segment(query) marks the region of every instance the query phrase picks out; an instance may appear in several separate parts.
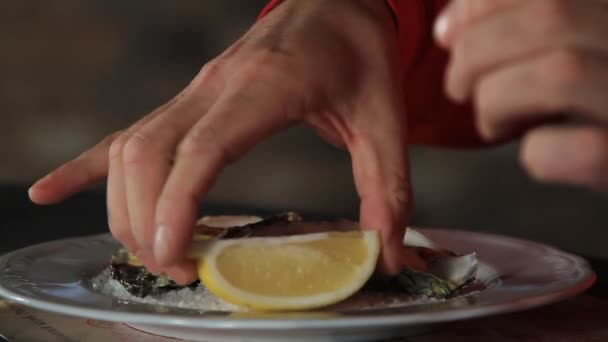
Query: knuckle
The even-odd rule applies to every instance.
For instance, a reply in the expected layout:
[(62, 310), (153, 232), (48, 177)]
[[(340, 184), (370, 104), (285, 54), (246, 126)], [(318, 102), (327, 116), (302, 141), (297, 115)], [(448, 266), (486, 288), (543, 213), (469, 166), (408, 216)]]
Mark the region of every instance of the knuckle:
[(408, 210), (411, 209), (412, 204), (410, 198), (411, 198), (409, 188), (405, 184), (401, 184), (396, 186), (391, 190), (392, 194), (392, 198), (394, 199), (396, 207)]
[(225, 150), (220, 142), (219, 132), (212, 126), (206, 125), (203, 127), (198, 127), (192, 130), (180, 144), (177, 149), (177, 154), (178, 158), (191, 158), (200, 156), (204, 154), (205, 155), (212, 158), (223, 159), (225, 155)]
[(529, 12), (531, 23), (537, 23), (540, 32), (539, 33), (543, 35), (559, 35), (571, 31), (576, 24), (575, 19), (575, 15), (568, 0), (544, 0), (540, 1), (534, 1), (530, 2), (532, 11)]
[(128, 139), (128, 133), (124, 132), (114, 139), (111, 144), (109, 150), (109, 160), (114, 160), (123, 158), (122, 157), (122, 153), (124, 146), (126, 143)]
[(392, 183), (388, 188), (389, 194), (394, 210), (398, 212), (411, 209), (412, 203), (411, 189), (409, 185), (410, 181), (408, 174), (402, 170), (394, 170), (392, 177)]
[(219, 57), (209, 60), (201, 69), (201, 74), (206, 75), (210, 75), (210, 76), (214, 75), (218, 73), (223, 63), (223, 59)]
[(150, 155), (153, 151), (154, 145), (153, 147), (152, 139), (143, 133), (141, 132), (136, 132), (131, 134), (129, 138), (126, 142), (123, 147), (122, 156), (122, 160), (125, 165), (137, 165), (145, 162), (150, 159)]
[[(292, 74), (299, 69), (295, 60), (282, 53), (274, 51), (262, 51), (255, 54), (240, 68), (239, 73), (235, 73), (231, 79), (236, 86), (246, 87), (260, 82), (281, 84), (280, 89), (284, 89), (293, 83), (290, 78), (285, 78), (284, 75), (288, 74)], [(300, 81), (308, 76), (298, 71), (298, 77), (292, 78)]]
[(221, 64), (222, 66), (221, 58), (215, 58), (206, 63), (201, 69), (198, 74), (196, 78), (196, 83), (207, 83), (211, 79), (213, 79), (217, 77), (221, 70)]
[(100, 142), (100, 144), (105, 145), (111, 145), (119, 136), (123, 134), (123, 131), (116, 131), (104, 137)]
[(544, 65), (540, 68), (542, 69), (541, 73), (548, 76), (554, 84), (556, 86), (568, 92), (579, 85), (586, 78), (586, 66), (584, 54), (580, 51), (570, 48), (565, 48), (552, 52), (546, 59)]
[(198, 155), (202, 149), (199, 145), (201, 143), (195, 138), (189, 136), (183, 140), (178, 146), (177, 151), (177, 158), (187, 158)]

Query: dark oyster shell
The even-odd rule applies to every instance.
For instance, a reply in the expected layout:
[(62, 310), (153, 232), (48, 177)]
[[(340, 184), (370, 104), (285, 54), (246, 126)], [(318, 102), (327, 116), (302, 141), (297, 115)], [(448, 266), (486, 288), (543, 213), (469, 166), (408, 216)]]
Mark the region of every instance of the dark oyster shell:
[(150, 295), (155, 295), (187, 287), (194, 287), (198, 286), (199, 282), (198, 280), (187, 286), (180, 286), (168, 277), (164, 275), (156, 275), (149, 272), (143, 265), (139, 265), (133, 262), (133, 258), (126, 249), (121, 249), (113, 255), (111, 263), (109, 266), (109, 271), (113, 279), (117, 281), (131, 294), (138, 297), (144, 297)]
[[(412, 268), (404, 268), (400, 274), (391, 277), (375, 275), (366, 284), (365, 291), (418, 295), (423, 295), (439, 299), (448, 298), (475, 278), (478, 260), (477, 255), (473, 254), (460, 256), (450, 251), (441, 249), (417, 231), (408, 228), (409, 237), (407, 231), (404, 243), (412, 252), (412, 259), (418, 258), (428, 267), (423, 271)], [(329, 222), (303, 222), (298, 213), (288, 212), (272, 216), (257, 222), (240, 226), (221, 228), (198, 224), (195, 230), (193, 240), (218, 239), (230, 239), (250, 237), (262, 237), (285, 236), (333, 231), (350, 231), (360, 229), (356, 221), (340, 220)], [(200, 282), (196, 281), (186, 286), (180, 286), (165, 275), (153, 275), (131, 254), (125, 249), (121, 249), (113, 255), (109, 269), (113, 279), (117, 280), (128, 292), (137, 297), (159, 294), (187, 287), (201, 286)]]
[[(135, 296), (143, 298), (149, 295), (155, 295), (165, 293), (169, 291), (178, 290), (187, 287), (195, 287), (201, 285), (198, 280), (186, 286), (179, 285), (165, 275), (156, 275), (149, 272), (137, 259), (137, 258), (126, 249), (119, 249), (113, 256), (110, 264), (108, 268), (113, 279), (117, 281), (130, 293)], [(277, 231), (277, 227), (283, 226), (287, 223), (301, 221), (300, 216), (295, 213), (288, 212), (270, 217), (259, 222), (242, 226), (224, 228), (212, 227), (200, 224), (195, 229), (195, 238), (199, 237), (224, 239), (257, 236), (256, 231), (265, 234), (269, 234), (270, 232)]]

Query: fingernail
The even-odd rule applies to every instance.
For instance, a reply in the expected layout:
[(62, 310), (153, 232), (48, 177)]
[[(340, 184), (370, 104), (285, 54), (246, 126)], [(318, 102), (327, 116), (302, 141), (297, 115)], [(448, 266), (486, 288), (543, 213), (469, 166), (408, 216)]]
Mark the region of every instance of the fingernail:
[(157, 263), (162, 267), (167, 266), (170, 260), (170, 246), (169, 242), (171, 233), (171, 229), (164, 225), (158, 225), (155, 235), (154, 248), (154, 257)]
[(28, 197), (31, 201), (35, 203), (40, 203), (38, 202), (37, 201), (37, 194), (39, 197), (40, 191), (39, 192), (40, 185), (39, 187), (40, 181), (39, 181), (37, 182), (31, 186), (29, 188), (27, 191)]
[(449, 33), (452, 28), (453, 18), (456, 6), (452, 0), (436, 19), (434, 25), (434, 36), (436, 40), (443, 44), (447, 45)]
[(40, 187), (41, 184), (44, 184), (48, 177), (48, 175), (44, 177), (39, 179), (30, 186), (28, 190), (28, 196), (30, 196), (31, 198), (33, 191), (34, 193), (34, 189)]

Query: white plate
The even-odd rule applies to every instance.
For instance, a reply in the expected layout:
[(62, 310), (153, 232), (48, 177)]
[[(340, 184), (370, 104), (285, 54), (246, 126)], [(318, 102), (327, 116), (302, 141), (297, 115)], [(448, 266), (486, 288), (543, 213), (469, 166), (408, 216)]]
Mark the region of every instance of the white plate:
[(0, 257), (0, 295), (24, 305), (59, 313), (102, 320), (128, 323), (136, 328), (162, 335), (202, 341), (258, 341), (286, 340), (363, 341), (410, 335), (431, 324), (465, 319), (526, 309), (562, 300), (582, 292), (594, 283), (595, 275), (586, 262), (581, 258), (538, 243), (501, 236), (464, 231), (437, 229), (421, 229), (423, 233), (440, 245), (460, 253), (478, 252), (481, 262), (477, 277), (487, 288), (480, 292), (440, 302), (396, 308), (306, 315), (279, 315), (275, 317), (234, 317), (228, 313), (159, 308), (152, 305), (125, 303), (94, 291), (87, 285), (86, 279), (98, 273), (108, 262), (111, 255), (119, 246), (109, 235), (103, 235), (54, 241), (33, 246)]

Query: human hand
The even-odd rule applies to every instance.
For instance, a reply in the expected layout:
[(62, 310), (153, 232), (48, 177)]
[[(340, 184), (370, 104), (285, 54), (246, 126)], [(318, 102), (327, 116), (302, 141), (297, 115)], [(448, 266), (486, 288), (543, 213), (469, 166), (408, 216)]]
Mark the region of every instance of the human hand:
[(30, 190), (30, 199), (39, 204), (55, 203), (107, 176), (107, 200), (109, 225), (113, 235), (139, 257), (152, 273), (166, 272), (178, 282), (186, 283), (195, 277), (194, 264), (183, 257), (190, 241), (200, 202), (223, 167), (239, 158), (257, 143), (283, 128), (298, 123), (307, 123), (333, 144), (346, 147), (351, 155), (354, 178), (360, 198), (360, 219), (362, 227), (381, 230), (383, 248), (382, 265), (387, 272), (398, 272), (403, 264), (401, 243), (411, 204), (405, 133), (405, 121), (400, 74), (396, 69), (397, 49), (392, 17), (384, 2), (373, 0), (358, 0), (312, 1), (286, 1), (257, 23), (240, 39), (219, 56), (205, 65), (193, 81), (176, 97), (123, 131), (114, 134), (37, 182)]
[(458, 101), (472, 100), (476, 108), (478, 130), (488, 140), (505, 139), (525, 131), (520, 153), (521, 162), (533, 178), (543, 181), (584, 185), (599, 190), (608, 191), (608, 66), (608, 0), (453, 0), (436, 23), (435, 34), (439, 43), (452, 53), (446, 77), (446, 89), (449, 96)]

